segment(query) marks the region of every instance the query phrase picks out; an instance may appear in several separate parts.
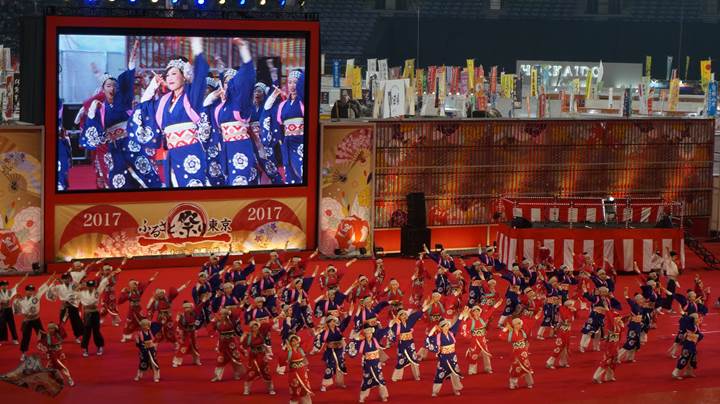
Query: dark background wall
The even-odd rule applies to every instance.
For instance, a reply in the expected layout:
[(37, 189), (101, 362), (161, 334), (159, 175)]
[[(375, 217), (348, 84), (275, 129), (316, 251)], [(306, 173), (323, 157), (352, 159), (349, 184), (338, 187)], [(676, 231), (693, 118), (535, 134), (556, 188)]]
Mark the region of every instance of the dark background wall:
[[(391, 65), (401, 65), (404, 59), (417, 57), (418, 12), (420, 16), (420, 39), (419, 66), (438, 65), (461, 65), (471, 56), (484, 65), (497, 65), (512, 73), (517, 59), (541, 59), (622, 62), (644, 62), (645, 55), (653, 55), (654, 76), (663, 77), (665, 72), (665, 57), (672, 54), (684, 77), (685, 55), (692, 58), (690, 78), (698, 78), (698, 59), (709, 57), (720, 58), (720, 46), (715, 45), (720, 33), (720, 0), (498, 0), (449, 0), (305, 0), (302, 10), (298, 5), (301, 0), (288, 0), (284, 10), (317, 13), (321, 22), (322, 50), (326, 55), (326, 63), (329, 67), (334, 59), (356, 58), (356, 65), (364, 65), (367, 57), (389, 58)], [(0, 0), (0, 43), (18, 49), (20, 42), (20, 21), (22, 16), (40, 15), (46, 6), (82, 6), (85, 0)], [(138, 0), (133, 7), (125, 0), (96, 0), (100, 6), (132, 8), (164, 8), (165, 1)], [(261, 8), (258, 0), (247, 0), (242, 10), (280, 10), (277, 0), (269, 0)], [(206, 0), (205, 10), (236, 10), (241, 8), (238, 1), (230, 0), (220, 7), (215, 0)], [(195, 0), (180, 0), (177, 7), (196, 10)]]
[[(653, 56), (653, 76), (665, 77), (666, 56), (672, 56), (677, 67), (680, 41), (680, 24), (672, 22), (601, 21), (551, 21), (510, 19), (474, 20), (471, 24), (451, 18), (436, 17), (426, 19), (420, 18), (420, 65), (464, 65), (467, 58), (475, 57), (477, 63), (499, 66), (510, 72), (515, 71), (515, 60), (595, 61), (644, 63), (646, 54)], [(375, 34), (363, 53), (363, 57), (388, 57), (390, 65), (401, 65), (404, 59), (416, 57), (417, 23), (416, 18), (383, 18), (376, 23)], [(690, 55), (691, 59), (690, 79), (699, 77), (698, 59), (709, 57), (719, 61), (720, 49), (715, 38), (720, 38), (720, 26), (716, 23), (698, 22), (684, 23), (680, 63), (681, 73), (684, 77), (685, 56)]]

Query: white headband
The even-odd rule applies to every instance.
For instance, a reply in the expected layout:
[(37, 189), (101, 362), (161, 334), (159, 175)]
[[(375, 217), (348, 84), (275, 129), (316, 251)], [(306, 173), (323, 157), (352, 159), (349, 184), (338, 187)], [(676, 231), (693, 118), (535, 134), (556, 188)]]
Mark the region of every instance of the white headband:
[(192, 82), (193, 78), (193, 72), (192, 65), (188, 62), (184, 61), (181, 59), (173, 59), (167, 64), (166, 71), (173, 67), (178, 69), (182, 73), (184, 77), (187, 82)]
[(262, 94), (267, 94), (268, 92), (268, 86), (265, 84), (261, 82), (259, 82), (255, 84), (254, 89), (259, 89), (264, 93)]
[(237, 70), (231, 68), (226, 70), (225, 71), (223, 74), (223, 80), (226, 81), (230, 80), (231, 79), (237, 74)]

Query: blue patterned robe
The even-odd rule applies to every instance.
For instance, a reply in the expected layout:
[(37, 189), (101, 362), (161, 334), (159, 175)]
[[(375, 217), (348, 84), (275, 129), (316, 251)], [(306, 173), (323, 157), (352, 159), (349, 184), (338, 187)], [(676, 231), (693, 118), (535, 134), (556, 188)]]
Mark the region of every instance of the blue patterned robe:
[(162, 131), (158, 128), (152, 103), (146, 102), (136, 106), (127, 122), (127, 130), (128, 134), (127, 143), (123, 145), (122, 150), (126, 162), (133, 171), (133, 176), (141, 188), (156, 189), (161, 188), (165, 185), (160, 177), (158, 165), (156, 160), (157, 150), (162, 147)]
[[(283, 184), (283, 180), (277, 168), (277, 161), (275, 155), (275, 148), (277, 141), (271, 134), (271, 130), (263, 130), (262, 124), (266, 115), (269, 121), (270, 118), (264, 108), (265, 97), (263, 97), (259, 106), (251, 106), (251, 111), (249, 121), (250, 130), (260, 141), (259, 147), (262, 147), (264, 154), (263, 158), (259, 153), (258, 147), (255, 148), (257, 161), (260, 168), (270, 180), (272, 184)], [(265, 135), (268, 139), (263, 139)]]
[(315, 308), (314, 313), (316, 317), (321, 318), (327, 316), (329, 311), (338, 310), (345, 300), (347, 296), (341, 292), (336, 291), (333, 299), (329, 299), (325, 297), (319, 300), (315, 304)]
[(276, 120), (283, 128), (282, 150), (283, 156), (283, 164), (285, 168), (285, 184), (301, 184), (303, 181), (304, 137), (304, 117), (305, 115), (303, 93), (304, 87), (304, 73), (302, 73), (297, 83), (297, 97), (293, 100), (288, 99), (280, 103), (277, 110)]
[(419, 361), (416, 354), (413, 336), (412, 333), (416, 322), (422, 317), (423, 313), (421, 311), (417, 311), (410, 314), (406, 322), (404, 323), (398, 323), (390, 327), (389, 326), (390, 331), (388, 337), (392, 343), (397, 342), (397, 346), (398, 352), (397, 356), (396, 369), (403, 369), (410, 365), (418, 365)]
[(131, 164), (126, 161), (125, 154), (129, 143), (127, 123), (132, 107), (135, 70), (131, 69), (124, 72), (118, 76), (115, 96), (113, 102), (104, 101), (97, 110), (93, 118), (88, 117), (85, 122), (80, 140), (81, 146), (89, 150), (102, 151), (101, 144), (107, 144), (107, 152), (101, 157), (108, 169), (108, 177), (106, 181), (110, 189), (137, 189), (140, 185), (133, 175)]
[(240, 66), (235, 75), (227, 83), (226, 100), (215, 107), (213, 114), (213, 120), (222, 135), (223, 147), (222, 153), (226, 172), (226, 185), (238, 186), (255, 185), (259, 183), (255, 146), (250, 134), (249, 120), (251, 112), (253, 87), (255, 83), (256, 72), (252, 60)]
[(676, 366), (677, 369), (683, 369), (689, 364), (693, 369), (697, 368), (697, 345), (704, 337), (700, 329), (696, 324), (693, 324), (687, 328), (685, 338), (682, 343), (682, 349), (680, 357), (678, 359)]
[(440, 330), (434, 335), (426, 337), (425, 346), (428, 350), (436, 353), (438, 358), (434, 382), (435, 384), (439, 384), (453, 375), (461, 376), (455, 349), (456, 340), (455, 335), (460, 324), (458, 319), (446, 335)]
[(372, 388), (386, 385), (385, 380), (382, 373), (380, 357), (382, 348), (379, 342), (374, 337), (369, 340), (364, 338), (360, 340), (355, 340), (349, 343), (346, 349), (347, 354), (351, 357), (362, 356), (362, 361), (363, 377), (361, 387), (361, 391), (365, 391)]
[(326, 380), (332, 379), (338, 371), (346, 375), (347, 371), (344, 356), (345, 353), (343, 345), (344, 338), (343, 334), (350, 322), (350, 317), (346, 316), (332, 331), (329, 327), (316, 335), (314, 341), (314, 351), (320, 351), (324, 346), (323, 359), (326, 366), (323, 377)]
[(207, 84), (204, 79), (210, 70), (203, 52), (195, 57), (193, 68), (193, 75), (196, 79), (190, 84), (185, 84), (183, 92), (174, 104), (172, 101), (173, 93), (169, 92), (158, 99), (146, 102), (153, 108), (157, 125), (164, 135), (164, 144), (168, 151), (164, 165), (166, 186), (175, 188), (194, 187), (203, 187), (209, 185), (207, 178), (207, 165), (206, 154), (201, 139), (210, 135), (211, 127), (210, 119), (203, 107), (203, 103)]

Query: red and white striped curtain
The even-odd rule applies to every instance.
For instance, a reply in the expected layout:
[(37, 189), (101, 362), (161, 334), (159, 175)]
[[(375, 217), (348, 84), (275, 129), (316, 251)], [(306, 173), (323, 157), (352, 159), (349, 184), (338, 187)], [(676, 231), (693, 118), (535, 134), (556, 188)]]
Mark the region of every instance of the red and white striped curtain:
[[(564, 223), (603, 222), (603, 216), (601, 198), (596, 198), (507, 198), (502, 200), (506, 218), (522, 217), (532, 222), (559, 222)], [(671, 213), (665, 211), (665, 202), (660, 198), (634, 198), (629, 201), (623, 198), (615, 199), (617, 222), (624, 222), (628, 220), (633, 223), (656, 223), (661, 219), (664, 213)]]
[(535, 261), (541, 245), (548, 248), (556, 266), (564, 264), (574, 268), (578, 267), (578, 259), (585, 251), (593, 258), (598, 268), (607, 260), (617, 271), (633, 271), (633, 261), (636, 261), (641, 270), (647, 273), (651, 268), (651, 259), (654, 252), (658, 250), (662, 252), (667, 248), (679, 254), (681, 267), (685, 267), (684, 239), (682, 230), (677, 228), (617, 229), (588, 229), (584, 228), (568, 229), (537, 228), (515, 229), (505, 224), (500, 224), (497, 240), (499, 249), (500, 260), (509, 266), (526, 258)]

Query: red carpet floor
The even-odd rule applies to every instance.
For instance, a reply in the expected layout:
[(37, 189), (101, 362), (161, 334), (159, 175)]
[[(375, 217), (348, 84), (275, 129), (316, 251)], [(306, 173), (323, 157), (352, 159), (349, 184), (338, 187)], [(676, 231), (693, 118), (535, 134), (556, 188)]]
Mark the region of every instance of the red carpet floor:
[[(430, 398), (432, 380), (435, 366), (432, 356), (422, 364), (422, 381), (389, 382), (395, 359), (394, 347), (389, 350), (390, 358), (384, 371), (390, 394), (390, 402), (401, 403), (438, 402), (459, 403), (469, 400), (481, 400), (486, 403), (515, 402), (574, 402), (595, 403), (648, 402), (659, 403), (682, 402), (720, 402), (720, 320), (717, 309), (712, 308), (703, 326), (706, 338), (699, 344), (699, 366), (696, 378), (677, 381), (669, 376), (676, 362), (665, 353), (672, 343), (678, 320), (677, 315), (664, 315), (659, 320), (658, 328), (650, 333), (648, 343), (637, 353), (637, 363), (620, 365), (616, 372), (618, 382), (596, 385), (591, 382), (592, 375), (601, 356), (600, 352), (578, 353), (579, 330), (574, 337), (570, 369), (546, 370), (543, 365), (553, 345), (553, 340), (534, 341), (531, 346), (531, 361), (535, 369), (535, 388), (510, 391), (507, 386), (510, 346), (497, 337), (496, 328), (491, 334), (490, 348), (493, 354), (494, 374), (469, 376), (463, 380), (465, 387), (461, 397), (453, 397), (448, 382), (437, 399)], [(243, 382), (227, 380), (220, 383), (210, 383), (214, 366), (214, 341), (208, 338), (205, 331), (201, 331), (200, 345), (203, 365), (199, 367), (188, 365), (178, 368), (171, 368), (172, 347), (167, 344), (161, 346), (159, 356), (162, 372), (161, 383), (153, 383), (147, 374), (144, 382), (132, 382), (137, 366), (136, 348), (130, 343), (120, 344), (120, 328), (111, 326), (108, 322), (102, 327), (107, 343), (105, 356), (82, 359), (79, 345), (72, 342), (65, 343), (65, 351), (69, 358), (66, 363), (73, 374), (77, 386), (65, 389), (58, 398), (52, 399), (6, 384), (0, 384), (1, 403), (105, 403), (125, 402), (148, 403), (184, 403), (195, 402), (212, 403), (253, 402), (279, 403), (288, 401), (286, 376), (275, 376), (277, 396), (271, 397), (265, 393), (264, 385), (256, 384), (250, 397), (242, 396)], [(328, 392), (319, 392), (323, 364), (319, 355), (311, 358), (311, 382), (316, 394), (313, 402), (332, 403), (357, 403), (360, 380), (359, 359), (349, 359), (348, 389), (342, 390), (332, 386)], [(164, 269), (153, 287), (177, 286), (195, 277), (196, 268)], [(413, 264), (412, 260), (386, 259), (388, 278), (397, 276), (405, 290)], [(716, 297), (720, 290), (720, 273), (689, 269), (681, 278), (681, 287), (691, 286), (693, 275), (700, 273), (707, 286), (711, 286)], [(0, 372), (12, 370), (18, 365), (19, 351), (18, 346), (6, 344), (0, 347)], [(349, 285), (359, 273), (370, 273), (371, 261), (364, 261), (352, 266), (342, 285)], [(59, 309), (57, 304), (43, 301), (43, 322), (57, 318)], [(131, 277), (145, 279), (152, 275), (150, 269), (121, 273), (121, 286)], [(637, 287), (637, 279), (633, 276), (620, 277), (617, 289), (621, 293), (624, 286)], [(463, 356), (468, 343), (461, 342), (458, 349), (460, 366), (465, 370), (467, 366)], [(420, 346), (425, 325), (419, 325), (415, 331), (416, 345)], [(688, 267), (700, 268), (698, 257), (689, 256)], [(176, 301), (176, 307), (191, 294), (186, 289)], [(583, 311), (573, 327), (579, 329), (586, 316)], [(367, 402), (379, 402), (378, 392), (374, 391)], [(274, 354), (281, 353), (274, 335)], [(33, 278), (32, 283), (42, 283), (42, 278)], [(498, 284), (503, 291), (506, 283), (499, 280)], [(306, 347), (309, 352), (309, 338), (305, 338)], [(227, 369), (225, 379), (232, 373)], [(315, 285), (312, 295), (318, 294)], [(408, 369), (406, 378), (412, 377)]]

